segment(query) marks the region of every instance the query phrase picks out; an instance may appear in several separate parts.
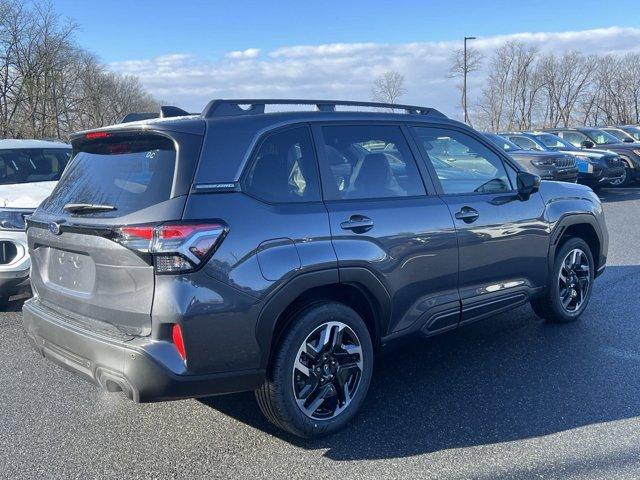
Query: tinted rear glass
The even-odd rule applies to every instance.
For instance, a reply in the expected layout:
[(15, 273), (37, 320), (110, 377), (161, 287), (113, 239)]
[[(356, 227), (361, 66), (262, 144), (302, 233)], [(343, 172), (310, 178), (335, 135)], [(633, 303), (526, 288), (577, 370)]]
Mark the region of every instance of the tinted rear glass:
[(115, 207), (115, 211), (83, 213), (83, 216), (117, 217), (160, 203), (170, 198), (174, 175), (176, 154), (173, 143), (164, 137), (150, 137), (116, 137), (103, 141), (84, 144), (70, 162), (64, 175), (50, 196), (42, 205), (43, 210), (53, 213), (64, 213), (63, 207), (68, 204), (90, 204), (109, 205)]
[(71, 149), (47, 149), (35, 148), (33, 149), (6, 149), (0, 150), (0, 185), (18, 184), (49, 181), (56, 181), (60, 179), (62, 173), (66, 166), (71, 155)]
[(308, 127), (300, 127), (271, 134), (263, 141), (245, 178), (244, 185), (247, 191), (254, 196), (268, 202), (279, 203), (320, 201), (320, 189), (311, 136)]
[(322, 164), (325, 180), (324, 197), (331, 200), (402, 197), (424, 195), (425, 190), (413, 156), (400, 127), (393, 125), (341, 125), (322, 127), (325, 144), (326, 159)]

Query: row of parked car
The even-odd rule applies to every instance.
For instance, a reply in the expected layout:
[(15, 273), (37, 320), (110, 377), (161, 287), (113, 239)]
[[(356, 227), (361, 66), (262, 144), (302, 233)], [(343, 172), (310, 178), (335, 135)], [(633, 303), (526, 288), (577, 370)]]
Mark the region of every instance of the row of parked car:
[(498, 145), (527, 170), (540, 175), (542, 179), (583, 183), (596, 190), (604, 186), (628, 186), (640, 180), (640, 127), (629, 125), (599, 128), (587, 127), (546, 129), (539, 131), (505, 131), (494, 133), (486, 133), (487, 138)]
[[(111, 392), (121, 391), (133, 401), (148, 402), (254, 390), (259, 407), (273, 424), (296, 435), (308, 437), (336, 432), (354, 416), (364, 401), (372, 375), (375, 351), (407, 335), (436, 335), (528, 303), (542, 319), (562, 323), (576, 321), (587, 307), (594, 281), (606, 268), (608, 237), (601, 201), (590, 188), (572, 183), (577, 180), (595, 187), (636, 178), (640, 144), (612, 141), (602, 130), (504, 133), (487, 137), (429, 107), (321, 100), (244, 100), (212, 100), (199, 115), (164, 106), (161, 115), (72, 135), (73, 155), (65, 144), (10, 141), (0, 143), (0, 278), (3, 297), (27, 284), (29, 255), (34, 296), (23, 305), (23, 327), (35, 351)], [(586, 137), (575, 146), (569, 137), (576, 132)], [(316, 106), (312, 112), (295, 105)], [(346, 111), (365, 107), (371, 111)]]

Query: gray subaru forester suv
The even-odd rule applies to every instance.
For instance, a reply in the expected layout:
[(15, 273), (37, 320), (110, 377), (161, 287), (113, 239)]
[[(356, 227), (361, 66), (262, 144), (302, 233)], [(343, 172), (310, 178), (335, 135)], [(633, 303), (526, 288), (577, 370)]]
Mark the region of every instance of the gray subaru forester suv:
[(530, 302), (537, 315), (556, 323), (576, 320), (587, 307), (594, 280), (605, 268), (608, 240), (600, 199), (586, 186), (539, 181), (476, 131), (428, 107), (308, 100), (215, 100), (196, 116), (175, 108), (163, 108), (160, 118), (127, 123), (73, 135), (73, 157), (56, 189), (27, 221), (34, 297), (24, 304), (24, 327), (37, 352), (110, 391), (123, 391), (132, 401), (147, 402), (255, 390), (258, 404), (270, 421), (293, 434), (307, 437), (335, 432), (354, 416), (364, 401), (371, 378), (375, 352), (393, 340), (410, 334), (435, 335)]

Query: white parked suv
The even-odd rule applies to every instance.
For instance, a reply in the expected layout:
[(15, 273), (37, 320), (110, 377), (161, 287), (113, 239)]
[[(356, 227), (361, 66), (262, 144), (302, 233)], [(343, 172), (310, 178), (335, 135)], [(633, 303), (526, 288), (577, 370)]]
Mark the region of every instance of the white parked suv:
[(0, 305), (4, 304), (10, 296), (28, 288), (30, 264), (27, 248), (25, 230), (25, 216), (31, 214), (36, 208), (53, 190), (71, 156), (71, 146), (61, 142), (34, 140), (7, 140), (0, 140)]

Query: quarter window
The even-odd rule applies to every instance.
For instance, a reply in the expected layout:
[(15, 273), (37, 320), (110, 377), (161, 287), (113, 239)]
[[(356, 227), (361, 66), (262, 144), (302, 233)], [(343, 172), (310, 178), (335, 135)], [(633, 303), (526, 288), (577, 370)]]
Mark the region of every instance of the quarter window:
[(244, 187), (249, 194), (271, 203), (280, 203), (320, 201), (319, 181), (311, 137), (308, 127), (300, 127), (271, 134), (262, 142), (245, 177)]
[(487, 147), (475, 139), (463, 133), (452, 130), (426, 127), (414, 127), (416, 134), (437, 174), (438, 179), (445, 194), (482, 193), (492, 193), (507, 192), (512, 190), (512, 185), (504, 165), (500, 157)]
[(327, 200), (406, 197), (426, 194), (414, 159), (400, 128), (396, 126), (372, 126), (327, 126), (322, 128), (325, 157), (322, 167), (325, 189), (324, 195)]

